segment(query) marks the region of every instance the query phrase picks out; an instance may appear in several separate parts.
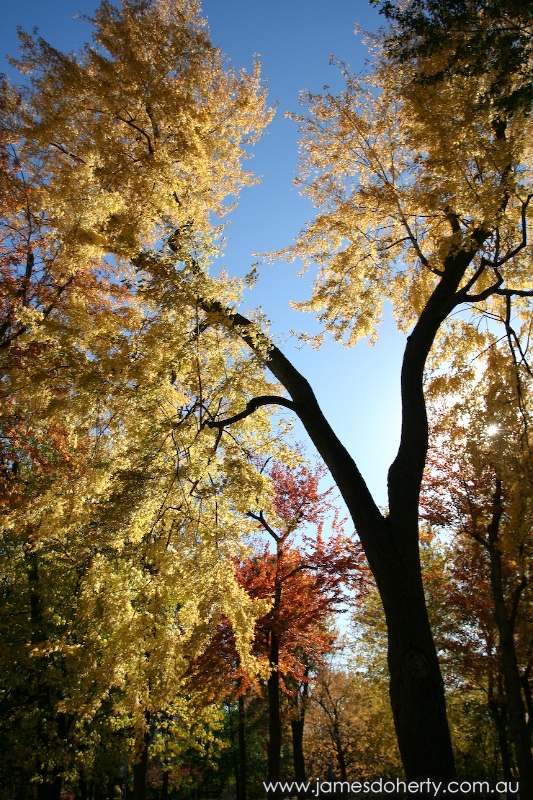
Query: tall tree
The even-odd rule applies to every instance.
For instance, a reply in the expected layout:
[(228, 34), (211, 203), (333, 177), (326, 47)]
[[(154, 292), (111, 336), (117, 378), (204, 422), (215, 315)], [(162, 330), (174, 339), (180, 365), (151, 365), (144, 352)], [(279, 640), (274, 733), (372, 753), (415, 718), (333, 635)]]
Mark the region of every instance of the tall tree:
[[(319, 482), (324, 472), (319, 468), (313, 470), (303, 465), (297, 470), (276, 463), (271, 470), (274, 492), (272, 517), (268, 520), (262, 511), (249, 513), (274, 541), (274, 553), (268, 546), (239, 568), (239, 580), (252, 597), (270, 597), (273, 604), (268, 614), (259, 619), (256, 628), (256, 646), (259, 652), (267, 654), (270, 672), (267, 685), (269, 716), (268, 778), (275, 782), (281, 778), (281, 690), (290, 691), (286, 681), (307, 683), (310, 666), (319, 664), (333, 645), (333, 638), (327, 626), (328, 619), (347, 602), (350, 590), (364, 590), (365, 572), (358, 543), (347, 539), (338, 520), (338, 513), (329, 497), (331, 490), (319, 492)], [(295, 772), (303, 772), (303, 733), (304, 711), (303, 707), (292, 725)], [(334, 511), (332, 522), (333, 535), (324, 541), (323, 532), (327, 514)], [(314, 537), (299, 531), (301, 525), (312, 525), (317, 529)], [(299, 547), (293, 540), (297, 532), (304, 541)]]
[(326, 776), (333, 764), (335, 780), (348, 781), (355, 776), (360, 780), (371, 780), (378, 775), (392, 776), (401, 773), (401, 764), (395, 740), (393, 723), (384, 682), (371, 673), (374, 665), (370, 660), (360, 670), (353, 664), (347, 667), (336, 666), (334, 657), (331, 664), (323, 664), (314, 679), (310, 692), (309, 709), (305, 735), (305, 745), (312, 775)]
[[(120, 760), (138, 761), (137, 795), (142, 796), (149, 736), (160, 712), (170, 713), (189, 663), (205, 647), (221, 615), (232, 621), (241, 660), (246, 663), (258, 607), (235, 582), (233, 559), (241, 552), (246, 512), (267, 484), (254, 462), (258, 449), (273, 450), (269, 416), (245, 421), (232, 439), (214, 444), (202, 435), (204, 419), (225, 408), (235, 413), (257, 392), (274, 390), (242, 345), (201, 326), (197, 309), (181, 301), (180, 289), (168, 281), (153, 291), (148, 276), (135, 272), (127, 258), (166, 227), (169, 232), (191, 212), (206, 232), (201, 257), (209, 253), (209, 214), (224, 214), (226, 197), (254, 179), (240, 168), (246, 144), (267, 120), (258, 73), (234, 75), (208, 41), (195, 3), (125, 2), (120, 9), (104, 2), (94, 17), (96, 43), (78, 58), (63, 56), (41, 40), (23, 36), (23, 60), (35, 83), (24, 91), (2, 85), (1, 226), (0, 360), (2, 365), (0, 467), (3, 496), (0, 615), (4, 632), (0, 706), (6, 782), (40, 782), (42, 796), (58, 797), (63, 780), (97, 780), (103, 740)], [(219, 289), (228, 303), (241, 291), (237, 283), (224, 282)]]

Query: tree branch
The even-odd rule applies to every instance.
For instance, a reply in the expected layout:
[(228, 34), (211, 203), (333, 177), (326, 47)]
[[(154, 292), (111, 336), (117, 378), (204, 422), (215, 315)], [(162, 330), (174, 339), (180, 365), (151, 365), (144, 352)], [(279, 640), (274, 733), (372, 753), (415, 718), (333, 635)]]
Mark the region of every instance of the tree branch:
[(138, 132), (142, 136), (144, 136), (147, 142), (148, 150), (148, 155), (153, 155), (154, 152), (150, 136), (146, 132), (144, 129), (134, 123), (133, 120), (129, 120), (117, 114), (117, 119), (129, 126)]
[(521, 213), (521, 226), (522, 238), (520, 243), (496, 263), (495, 266), (500, 267), (515, 256), (523, 249), (527, 246), (527, 208), (533, 196), (532, 192), (527, 197), (525, 201), (522, 202)]
[(295, 409), (293, 402), (280, 396), (272, 395), (266, 395), (251, 399), (247, 404), (245, 409), (231, 417), (223, 420), (207, 420), (202, 423), (202, 427), (218, 428), (220, 430), (227, 426), (231, 425), (249, 416), (256, 411), (259, 407), (271, 404), (284, 406), (294, 411)]
[[(444, 260), (442, 277), (435, 287), (408, 339), (404, 354), (401, 377), (402, 419), (401, 439), (397, 455), (389, 470), (388, 477), (389, 509), (389, 522), (394, 536), (396, 520), (402, 520), (402, 524), (411, 531), (408, 543), (414, 550), (418, 548), (418, 510), (419, 496), (428, 445), (428, 428), (424, 389), (424, 370), (428, 356), (440, 326), (455, 307), (465, 300), (459, 287), (468, 269), (490, 232), (480, 227), (471, 234), (471, 248), (449, 254)], [(456, 223), (453, 214), (450, 224)]]
[(260, 523), (263, 528), (268, 532), (277, 543), (281, 542), (281, 538), (267, 522), (262, 510), (258, 515), (251, 511), (248, 511), (247, 516), (256, 521)]
[[(324, 416), (309, 383), (265, 333), (261, 331), (249, 320), (241, 314), (223, 306), (219, 301), (197, 298), (198, 304), (211, 319), (212, 323), (218, 323), (235, 332), (257, 356), (289, 393), (292, 402), (282, 399), (285, 406), (291, 408), (296, 413), (331, 473), (353, 518), (360, 536), (365, 538), (365, 531), (373, 530), (372, 542), (366, 541), (367, 554), (372, 567), (374, 549), (385, 547), (385, 520), (374, 500), (354, 460), (340, 441)], [(384, 535), (379, 543), (375, 532), (381, 529)], [(273, 401), (280, 404), (280, 397)]]

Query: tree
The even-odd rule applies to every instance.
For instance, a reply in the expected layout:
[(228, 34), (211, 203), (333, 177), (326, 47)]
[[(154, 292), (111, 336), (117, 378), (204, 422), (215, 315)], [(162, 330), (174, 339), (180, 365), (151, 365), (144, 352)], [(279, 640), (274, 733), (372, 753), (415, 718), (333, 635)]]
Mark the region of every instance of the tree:
[[(367, 572), (360, 546), (346, 537), (329, 489), (319, 492), (319, 482), (325, 475), (322, 467), (311, 468), (304, 463), (292, 468), (276, 461), (268, 471), (272, 482), (272, 498), (269, 509), (251, 510), (248, 514), (271, 538), (275, 545), (254, 542), (253, 553), (239, 562), (236, 572), (238, 582), (253, 599), (269, 600), (270, 608), (256, 622), (253, 650), (258, 660), (267, 666), (266, 693), (268, 712), (268, 779), (273, 783), (281, 778), (282, 730), (282, 705), (284, 696), (289, 699), (290, 705), (294, 769), (297, 780), (305, 781), (303, 737), (306, 702), (301, 703), (300, 691), (305, 696), (310, 676), (334, 645), (334, 635), (330, 628), (331, 616), (366, 591)], [(239, 698), (250, 688), (233, 647), (233, 640), (226, 625), (221, 624), (217, 635), (200, 660), (206, 673), (222, 678), (222, 686), (233, 680)], [(328, 517), (333, 532), (328, 539), (323, 536)]]
[[(331, 489), (321, 493), (318, 488), (323, 472), (320, 468), (312, 470), (303, 465), (297, 470), (275, 463), (271, 470), (274, 493), (273, 503), (274, 519), (266, 519), (263, 511), (249, 513), (274, 540), (276, 552), (270, 553), (268, 546), (239, 568), (239, 581), (252, 597), (272, 597), (272, 608), (257, 622), (255, 646), (260, 653), (267, 655), (270, 672), (267, 684), (269, 715), (268, 777), (271, 782), (279, 781), (281, 770), (281, 690), (290, 691), (286, 683), (307, 684), (309, 669), (320, 663), (333, 644), (333, 638), (327, 626), (327, 620), (348, 601), (347, 589), (361, 589), (365, 576), (360, 549), (345, 537), (336, 510), (329, 499)], [(296, 718), (291, 721), (295, 775), (298, 780), (304, 781), (303, 732), (305, 708), (296, 704)], [(299, 548), (292, 540), (302, 523), (316, 526), (316, 535), (301, 534), (303, 541)], [(332, 523), (333, 536), (325, 542), (322, 538), (326, 515), (334, 511)], [(291, 693), (298, 700), (298, 688)]]
[(423, 82), (442, 80), (444, 76), (489, 77), (483, 91), (477, 98), (477, 102), (493, 104), (497, 114), (501, 110), (505, 116), (521, 109), (529, 111), (533, 99), (531, 63), (531, 42), (533, 5), (530, 0), (511, 2), (507, 0), (416, 0), (401, 4), (392, 0), (371, 0), (387, 18), (399, 23), (388, 35), (388, 43), (401, 62), (438, 55), (440, 60), (433, 70), (421, 77)]
[[(84, 250), (89, 246), (128, 259), (157, 296), (177, 310), (190, 307), (198, 313), (197, 330), (212, 330), (241, 340), (274, 375), (289, 395), (258, 392), (237, 410), (222, 403), (201, 416), (201, 429), (207, 441), (212, 427), (215, 446), (232, 438), (227, 431), (268, 406), (284, 406), (297, 414), (331, 472), (348, 507), (378, 586), (387, 619), (391, 702), (404, 767), (408, 778), (451, 777), (454, 769), (441, 674), (426, 610), (418, 550), (418, 502), (428, 443), (423, 377), (430, 355), (442, 364), (449, 352), (475, 347), (475, 326), (453, 313), (466, 307), (504, 317), (511, 306), (527, 312), (530, 288), (530, 247), (527, 232), (531, 187), (531, 124), (527, 108), (494, 116), (490, 105), (477, 103), (492, 75), (446, 73), (436, 83), (420, 80), (434, 68), (433, 56), (399, 63), (393, 48), (376, 46), (372, 71), (366, 83), (344, 71), (347, 87), (340, 96), (303, 97), (309, 112), (300, 118), (302, 154), (301, 186), (320, 211), (290, 252), (320, 267), (309, 309), (317, 310), (326, 328), (350, 343), (375, 332), (385, 299), (391, 300), (402, 329), (410, 329), (402, 366), (402, 427), (400, 447), (388, 473), (389, 507), (386, 514), (377, 507), (356, 465), (321, 412), (311, 387), (263, 331), (259, 317), (249, 320), (235, 310), (235, 294), (209, 276), (198, 254), (207, 233), (208, 212), (221, 196), (208, 190), (214, 177), (231, 175), (231, 191), (245, 179), (235, 165), (240, 157), (243, 129), (261, 129), (266, 119), (255, 76), (247, 80), (220, 74), (218, 56), (210, 47), (178, 51), (168, 64), (159, 17), (174, 26), (170, 3), (124, 3), (122, 12), (104, 3), (95, 18), (101, 31), (96, 43), (117, 54), (116, 61), (101, 56), (97, 49), (87, 49), (79, 62), (28, 38), (21, 64), (36, 75), (26, 108), (15, 128), (44, 169), (41, 190), (60, 220), (73, 221), (64, 227), (65, 245)], [(193, 112), (181, 130), (171, 127), (182, 118), (183, 102), (174, 103), (176, 86), (184, 86)], [(194, 6), (181, 4), (178, 11), (184, 14)], [(176, 76), (176, 62), (188, 67)], [(152, 64), (161, 80), (152, 82)], [(121, 81), (112, 80), (120, 63)]]
[(383, 682), (374, 678), (371, 661), (365, 664), (366, 672), (360, 671), (352, 663), (347, 667), (336, 666), (333, 658), (333, 664), (323, 664), (315, 678), (310, 696), (305, 738), (305, 746), (311, 774), (318, 776), (328, 776), (331, 765), (335, 765), (335, 780), (348, 781), (354, 776), (359, 780), (372, 780), (376, 775), (392, 777), (402, 772), (395, 740), (393, 723)]
[[(477, 359), (477, 377), (468, 381), (463, 375), (463, 385), (453, 390), (454, 403), (448, 398), (449, 408), (444, 408), (434, 421), (434, 437), (440, 444), (429, 460), (422, 501), (423, 515), (436, 527), (450, 530), (458, 541), (458, 553), (462, 552), (469, 574), (475, 575), (477, 561), (479, 592), (476, 600), (465, 598), (465, 610), (470, 606), (473, 623), (488, 630), (497, 644), (498, 659), (505, 692), (505, 713), (508, 717), (524, 797), (533, 792), (533, 760), (531, 750), (531, 612), (531, 496), (532, 486), (530, 435), (530, 410), (531, 376), (527, 361), (514, 362), (505, 338), (502, 344), (493, 343), (484, 359)], [(502, 386), (493, 386), (493, 376), (497, 372), (506, 378)], [(504, 748), (503, 721), (499, 721), (500, 736)], [(492, 709), (498, 723), (497, 709), (493, 701)]]
[[(261, 610), (235, 582), (233, 560), (241, 551), (246, 511), (267, 485), (253, 461), (262, 445), (271, 453), (271, 428), (267, 414), (248, 421), (216, 447), (202, 435), (204, 417), (225, 408), (235, 413), (253, 394), (273, 389), (242, 346), (201, 327), (196, 309), (188, 304), (177, 310), (172, 282), (153, 288), (127, 261), (167, 223), (169, 232), (183, 217), (183, 201), (206, 230), (202, 258), (209, 252), (208, 219), (211, 212), (223, 213), (225, 197), (253, 179), (240, 168), (246, 141), (267, 119), (257, 70), (253, 76), (232, 74), (206, 39), (196, 4), (126, 2), (120, 10), (104, 2), (95, 17), (97, 43), (77, 61), (23, 35), (27, 68), (33, 71), (33, 89), (2, 88), (2, 204), (0, 353), (3, 367), (0, 473), (3, 488), (1, 617), (3, 631), (0, 736), (7, 752), (5, 778), (10, 785), (38, 783), (40, 798), (57, 798), (62, 787), (104, 778), (98, 759), (107, 747), (108, 780), (115, 779), (121, 758), (135, 768), (137, 797), (143, 797), (148, 741), (160, 714), (174, 714), (189, 664), (206, 645), (221, 616), (231, 620), (240, 657), (247, 664), (255, 617)], [(240, 286), (226, 281), (220, 288), (225, 302), (232, 302)], [(182, 728), (194, 713), (193, 702), (181, 706)], [(67, 121), (76, 105), (77, 127)], [(141, 193), (147, 202), (131, 213)], [(120, 74), (118, 85), (108, 78)]]
[(447, 705), (459, 774), (472, 777), (512, 780), (515, 775), (509, 735), (508, 717), (504, 691), (501, 659), (498, 650), (498, 636), (494, 618), (489, 582), (489, 570), (485, 554), (473, 543), (456, 536), (442, 544), (432, 535), (426, 550), (427, 563), (433, 569), (425, 569), (425, 580), (432, 607), (430, 614), (441, 659), (447, 693)]

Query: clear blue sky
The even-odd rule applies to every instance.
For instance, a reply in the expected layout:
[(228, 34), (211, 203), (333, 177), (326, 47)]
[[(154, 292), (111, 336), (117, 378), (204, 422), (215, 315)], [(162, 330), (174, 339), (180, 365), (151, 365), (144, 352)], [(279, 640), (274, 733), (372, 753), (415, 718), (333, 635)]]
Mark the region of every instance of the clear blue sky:
[[(312, 206), (293, 189), (297, 157), (297, 130), (294, 123), (283, 118), (285, 111), (298, 111), (298, 93), (304, 89), (319, 92), (326, 84), (334, 90), (343, 88), (337, 70), (328, 64), (331, 54), (348, 63), (353, 71), (363, 70), (366, 54), (360, 38), (354, 35), (354, 23), (374, 31), (383, 20), (364, 0), (214, 0), (202, 0), (203, 14), (207, 17), (213, 42), (225, 52), (235, 68), (250, 67), (255, 53), (259, 55), (271, 105), (278, 104), (277, 116), (255, 150), (250, 167), (263, 176), (261, 185), (244, 191), (227, 233), (228, 243), (224, 260), (229, 273), (244, 274), (257, 259), (252, 254), (276, 250), (290, 243), (301, 227), (313, 216)], [(385, 321), (379, 343), (371, 348), (364, 342), (349, 350), (330, 342), (318, 353), (307, 347), (299, 349), (289, 335), (289, 330), (319, 330), (312, 316), (290, 311), (289, 300), (306, 298), (312, 275), (297, 279), (298, 264), (263, 264), (260, 283), (246, 299), (247, 308), (261, 304), (285, 353), (310, 381), (328, 419), (355, 458), (379, 504), (386, 503), (386, 471), (395, 454), (399, 439), (399, 375), (404, 342), (391, 320)], [(17, 53), (16, 26), (21, 25), (27, 32), (37, 25), (40, 34), (53, 45), (67, 51), (75, 50), (90, 37), (90, 26), (75, 14), (90, 14), (98, 4), (93, 0), (17, 0), (4, 7), (0, 35), (1, 70), (13, 75), (3, 56)]]

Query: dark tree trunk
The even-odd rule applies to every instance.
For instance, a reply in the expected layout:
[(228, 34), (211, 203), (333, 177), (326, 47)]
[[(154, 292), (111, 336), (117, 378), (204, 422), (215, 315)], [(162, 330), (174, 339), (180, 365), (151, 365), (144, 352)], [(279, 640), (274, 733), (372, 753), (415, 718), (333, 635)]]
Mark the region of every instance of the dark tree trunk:
[(83, 775), (81, 775), (78, 782), (78, 785), (75, 797), (75, 800), (89, 800), (89, 788), (85, 779)]
[(304, 719), (291, 719), (293, 754), (294, 772), (295, 781), (299, 782), (305, 782), (305, 763), (303, 745)]
[(503, 692), (502, 679), (501, 675), (498, 675), (498, 693), (495, 695), (493, 683), (489, 680), (488, 703), (488, 707), (496, 728), (498, 739), (498, 743), (502, 765), (502, 771), (504, 779), (508, 782), (513, 779), (511, 760), (509, 749), (507, 714), (507, 709), (505, 704), (502, 700)]
[(163, 777), (161, 789), (161, 800), (168, 800), (169, 778), (169, 773), (170, 772), (166, 771), (163, 773)]
[(46, 780), (42, 783), (38, 785), (37, 794), (37, 800), (61, 800), (62, 779), (58, 777), (50, 781)]
[[(108, 800), (107, 793), (104, 789), (104, 785), (103, 787), (100, 782), (96, 783), (92, 782), (92, 787), (94, 800)], [(127, 794), (127, 788), (126, 790), (126, 796)]]
[(239, 761), (239, 775), (238, 796), (238, 800), (246, 800), (246, 753), (245, 730), (245, 715), (244, 696), (241, 694), (238, 699), (238, 739)]
[(388, 663), (390, 675), (390, 697), (399, 747), (407, 778), (446, 778), (454, 773), (454, 764), (446, 713), (443, 682), (428, 619), (421, 578), (403, 554), (398, 553), (398, 563), (391, 566), (392, 575), (386, 575), (380, 582), (380, 590), (387, 620), (388, 638)]
[(148, 750), (150, 738), (150, 731), (148, 730), (144, 733), (141, 745), (140, 757), (133, 766), (133, 800), (147, 800), (147, 785), (148, 763)]
[(510, 731), (513, 742), (520, 781), (521, 797), (528, 800), (533, 800), (533, 758), (531, 750), (531, 735), (528, 724), (526, 704), (522, 692), (522, 684), (515, 647), (513, 627), (505, 606), (504, 583), (501, 552), (498, 545), (499, 528), (502, 511), (502, 503), (501, 481), (497, 480), (493, 501), (494, 510), (491, 523), (488, 527), (491, 571), (491, 588), (495, 612), (495, 618), (498, 631)]
[(281, 759), (281, 730), (279, 673), (278, 669), (279, 663), (279, 643), (277, 635), (273, 629), (271, 632), (270, 652), (269, 654), (272, 671), (269, 677), (267, 689), (268, 693), (269, 730), (268, 753), (268, 778), (270, 782), (280, 781)]
[(338, 718), (336, 712), (332, 731), (335, 749), (336, 750), (337, 760), (339, 766), (341, 781), (347, 781), (347, 772), (345, 756), (342, 739), (340, 731)]
[[(304, 783), (306, 780), (305, 759), (304, 755), (303, 740), (305, 717), (307, 707), (309, 691), (309, 684), (307, 680), (309, 673), (309, 666), (305, 671), (305, 678), (304, 682), (297, 686), (294, 697), (295, 701), (295, 716), (291, 721), (293, 751), (294, 773), (296, 782)], [(300, 800), (305, 796), (305, 792), (300, 792), (298, 796)]]

